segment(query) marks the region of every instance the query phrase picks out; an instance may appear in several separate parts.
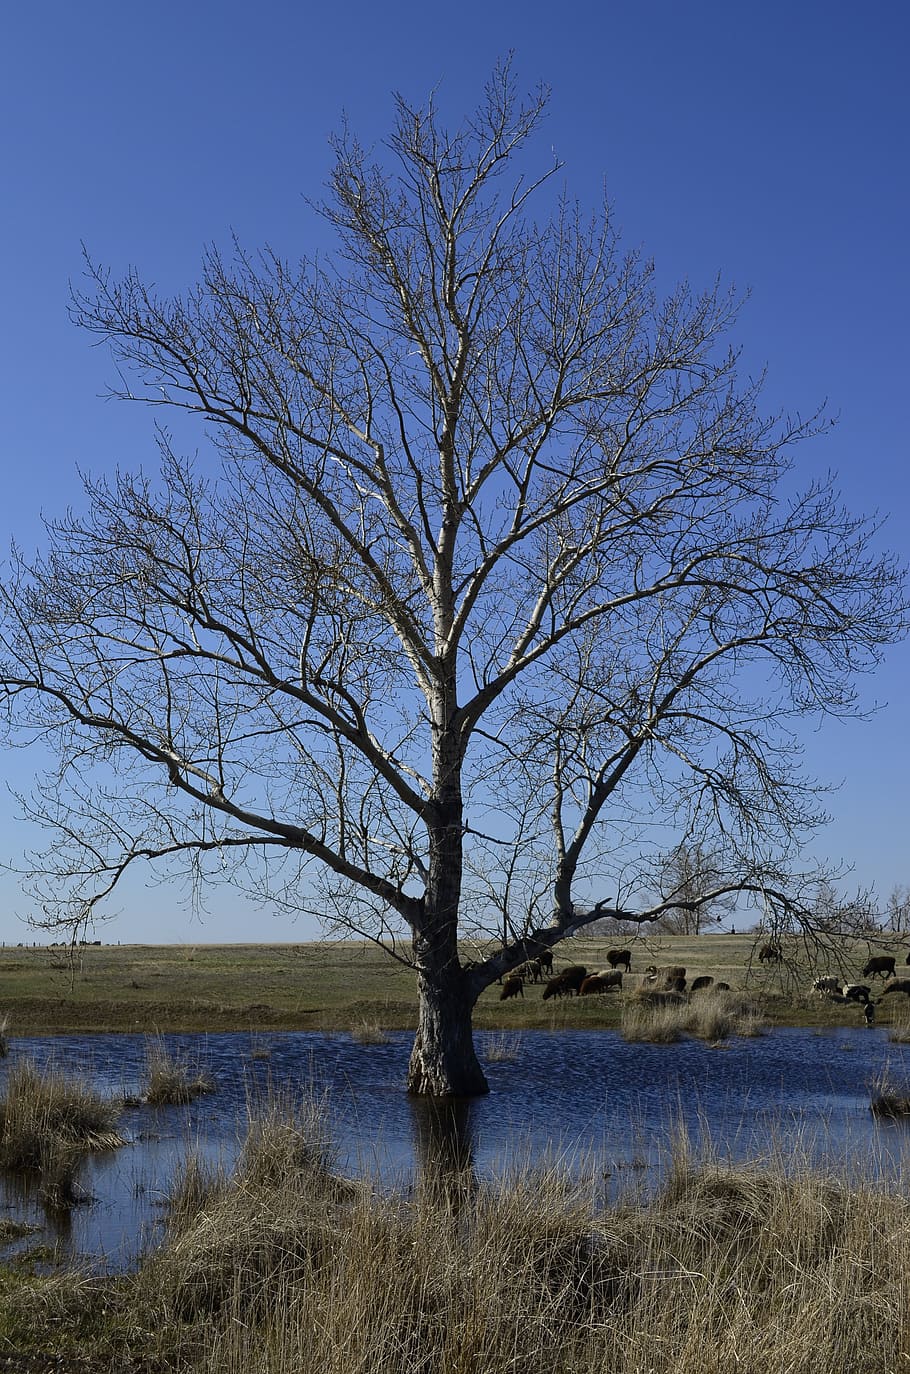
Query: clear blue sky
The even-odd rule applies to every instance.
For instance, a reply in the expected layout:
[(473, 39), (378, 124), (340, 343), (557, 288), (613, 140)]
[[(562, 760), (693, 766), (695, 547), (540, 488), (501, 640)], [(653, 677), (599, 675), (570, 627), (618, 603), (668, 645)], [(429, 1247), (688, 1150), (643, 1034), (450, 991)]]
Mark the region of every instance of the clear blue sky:
[[(310, 251), (320, 239), (305, 197), (318, 197), (331, 163), (327, 139), (345, 111), (364, 143), (380, 139), (390, 124), (392, 89), (417, 101), (436, 85), (442, 107), (456, 117), (472, 107), (495, 60), (512, 48), (522, 83), (549, 82), (553, 93), (547, 136), (565, 162), (565, 183), (582, 201), (595, 202), (605, 183), (629, 243), (645, 245), (667, 283), (686, 275), (698, 286), (720, 274), (753, 293), (738, 330), (748, 368), (768, 367), (768, 406), (807, 411), (826, 399), (840, 420), (835, 432), (802, 453), (806, 473), (835, 468), (852, 507), (888, 513), (885, 541), (905, 557), (910, 551), (908, 444), (910, 150), (906, 61), (910, 43), (910, 9), (898, 2), (835, 6), (815, 0), (744, 3), (508, 3), (315, 5), (161, 0), (154, 6), (39, 0), (9, 8), (1, 26), (0, 113), (4, 207), (0, 222), (0, 391), (4, 488), (0, 540), (32, 547), (40, 540), (40, 516), (80, 501), (77, 467), (96, 473), (155, 462), (151, 416), (98, 398), (112, 378), (110, 359), (67, 321), (68, 282), (80, 274), (80, 241), (118, 273), (132, 263), (165, 291), (193, 282), (203, 246), (236, 232), (248, 246), (267, 240), (287, 254)], [(834, 819), (819, 843), (820, 853), (856, 866), (851, 884), (875, 885), (880, 897), (910, 878), (907, 826), (910, 744), (906, 697), (910, 652), (903, 644), (864, 689), (868, 704), (886, 703), (871, 722), (829, 727), (805, 737), (809, 769), (843, 786), (829, 800)], [(203, 921), (191, 913), (180, 888), (135, 886), (121, 900), (106, 940), (309, 939), (314, 928), (250, 910), (219, 888)], [(15, 865), (31, 840), (11, 801), (0, 795), (0, 857)], [(13, 877), (0, 881), (0, 936), (31, 938), (14, 916), (29, 911)], [(3, 760), (8, 785), (25, 787), (37, 761), (24, 751)]]

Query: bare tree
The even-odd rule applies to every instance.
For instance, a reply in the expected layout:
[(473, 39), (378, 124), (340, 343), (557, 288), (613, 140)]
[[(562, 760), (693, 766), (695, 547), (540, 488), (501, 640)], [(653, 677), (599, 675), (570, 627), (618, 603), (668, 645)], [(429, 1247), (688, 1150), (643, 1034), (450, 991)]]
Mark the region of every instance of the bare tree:
[[(854, 680), (904, 628), (900, 572), (870, 548), (875, 526), (846, 512), (828, 483), (799, 492), (790, 474), (794, 445), (822, 423), (763, 416), (758, 382), (741, 378), (727, 339), (739, 302), (720, 286), (656, 297), (651, 264), (621, 249), (608, 207), (588, 218), (527, 167), (546, 96), (520, 101), (506, 66), (496, 71), (474, 116), (452, 134), (434, 109), (399, 101), (391, 139), (374, 160), (347, 132), (337, 141), (326, 218), (337, 236), (337, 258), (290, 265), (272, 253), (207, 254), (200, 283), (183, 298), (162, 300), (132, 270), (120, 281), (96, 267), (73, 308), (78, 323), (112, 347), (124, 398), (201, 418), (221, 459), (220, 473), (182, 458), (161, 430), (161, 478), (130, 474), (88, 484), (88, 513), (50, 524), (48, 552), (31, 562), (15, 552), (5, 587), (0, 670), (12, 723), (56, 749), (60, 764), (27, 805), (55, 831), (36, 878), (47, 921), (84, 920), (137, 862), (186, 863), (201, 876), (227, 875), (300, 910), (309, 904), (382, 943), (416, 971), (420, 1010), (408, 1080), (411, 1091), (431, 1095), (485, 1090), (471, 1035), (472, 1007), (482, 990), (525, 956), (529, 941), (548, 948), (602, 916), (651, 922), (669, 907), (648, 893), (646, 876), (668, 836), (700, 834), (724, 863), (717, 891), (755, 892), (787, 909), (797, 838), (820, 818), (815, 790), (795, 769), (793, 729), (800, 716), (855, 712)], [(463, 960), (458, 934), (485, 924), (500, 938)]]
[(665, 933), (699, 936), (709, 923), (716, 922), (731, 914), (736, 904), (736, 892), (730, 890), (722, 857), (712, 853), (700, 841), (680, 841), (660, 861), (660, 890), (668, 908), (657, 924)]
[(896, 885), (889, 894), (885, 919), (886, 928), (898, 934), (903, 934), (910, 930), (910, 889), (905, 885)]

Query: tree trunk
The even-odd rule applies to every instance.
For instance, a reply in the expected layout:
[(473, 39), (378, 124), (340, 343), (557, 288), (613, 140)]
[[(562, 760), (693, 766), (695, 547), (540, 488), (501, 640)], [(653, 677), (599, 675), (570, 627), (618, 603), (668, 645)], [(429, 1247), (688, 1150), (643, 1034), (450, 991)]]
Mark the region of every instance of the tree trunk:
[(464, 971), (456, 965), (452, 969), (418, 970), (418, 1024), (409, 1064), (407, 1086), (409, 1093), (427, 1096), (473, 1096), (486, 1093), (489, 1088), (474, 1049), (472, 1028), (473, 996)]
[[(418, 1023), (408, 1071), (407, 1090), (414, 1095), (441, 1097), (475, 1096), (489, 1090), (473, 1047), (472, 1014), (477, 991), (458, 957), (458, 927), (463, 861), (463, 808), (461, 790), (462, 749), (455, 717), (456, 689), (454, 659), (441, 676), (438, 694), (432, 702), (434, 798), (427, 810), (428, 844), (427, 880), (421, 915), (414, 927), (413, 941), (418, 992)], [(451, 625), (451, 607), (447, 602), (444, 619), (447, 627)], [(450, 589), (451, 575), (448, 568), (442, 587)]]

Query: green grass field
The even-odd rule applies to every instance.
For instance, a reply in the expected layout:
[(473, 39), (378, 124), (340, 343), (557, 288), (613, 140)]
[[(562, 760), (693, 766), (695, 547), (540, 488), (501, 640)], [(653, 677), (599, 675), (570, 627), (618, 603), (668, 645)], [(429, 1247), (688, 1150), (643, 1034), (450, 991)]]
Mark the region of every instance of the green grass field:
[[(0, 1015), (7, 1016), (11, 1034), (108, 1031), (176, 1031), (284, 1029), (350, 1030), (364, 1024), (393, 1030), (414, 1027), (416, 1000), (412, 972), (370, 943), (328, 942), (273, 945), (105, 945), (80, 947), (73, 952), (44, 945), (0, 948)], [(625, 978), (624, 997), (640, 983), (647, 964), (686, 966), (690, 979), (706, 972), (754, 995), (769, 1021), (792, 1024), (861, 1024), (861, 1009), (827, 1005), (807, 992), (815, 975), (835, 971), (857, 979), (871, 948), (865, 941), (843, 950), (837, 969), (814, 967), (794, 941), (783, 966), (760, 966), (754, 936), (708, 935), (697, 937), (647, 937), (625, 942), (632, 952), (632, 973)], [(501, 1002), (498, 984), (484, 992), (474, 1013), (477, 1028), (597, 1028), (619, 1024), (620, 995), (542, 1001), (542, 986), (526, 986), (524, 997)], [(606, 966), (606, 950), (622, 942), (580, 937), (562, 943), (555, 951), (555, 969), (579, 962), (594, 970)], [(883, 1003), (878, 1016), (884, 1025), (908, 1012), (907, 1000), (898, 994)], [(904, 948), (882, 942), (874, 950), (895, 953), (903, 975)]]

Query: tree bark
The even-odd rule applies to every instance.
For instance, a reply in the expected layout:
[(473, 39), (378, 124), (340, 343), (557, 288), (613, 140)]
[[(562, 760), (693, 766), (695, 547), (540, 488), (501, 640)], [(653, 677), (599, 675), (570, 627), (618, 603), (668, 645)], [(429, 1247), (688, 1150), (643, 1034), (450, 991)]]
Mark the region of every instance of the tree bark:
[(408, 1070), (407, 1089), (410, 1094), (440, 1097), (463, 1097), (480, 1095), (490, 1091), (475, 1051), (472, 1031), (473, 995), (466, 975), (456, 961), (453, 967), (431, 971), (418, 968), (418, 1022)]
[[(420, 1096), (473, 1096), (490, 1091), (475, 1050), (471, 1021), (478, 992), (458, 955), (458, 924), (463, 865), (462, 749), (456, 724), (455, 665), (441, 665), (439, 691), (430, 705), (433, 719), (433, 775), (437, 793), (428, 811), (429, 864), (421, 915), (414, 929), (414, 963), (417, 970), (418, 1022), (408, 1073), (408, 1092)], [(448, 604), (440, 618), (447, 624), (452, 620)], [(443, 584), (451, 585), (451, 572), (447, 571)]]
[(452, 729), (442, 729), (437, 732), (434, 766), (439, 783), (438, 797), (429, 815), (429, 858), (427, 883), (421, 918), (414, 931), (413, 943), (418, 991), (418, 1023), (408, 1071), (408, 1091), (415, 1095), (445, 1097), (472, 1096), (488, 1092), (488, 1086), (473, 1046), (472, 1017), (477, 991), (467, 971), (462, 967), (458, 950), (458, 922), (463, 862), (462, 849), (463, 809), (460, 788), (460, 758)]

